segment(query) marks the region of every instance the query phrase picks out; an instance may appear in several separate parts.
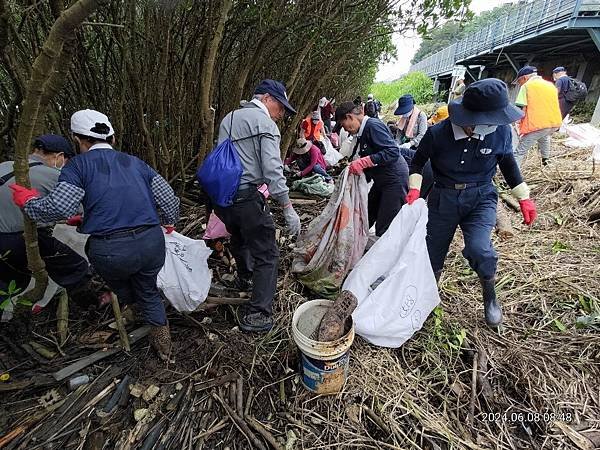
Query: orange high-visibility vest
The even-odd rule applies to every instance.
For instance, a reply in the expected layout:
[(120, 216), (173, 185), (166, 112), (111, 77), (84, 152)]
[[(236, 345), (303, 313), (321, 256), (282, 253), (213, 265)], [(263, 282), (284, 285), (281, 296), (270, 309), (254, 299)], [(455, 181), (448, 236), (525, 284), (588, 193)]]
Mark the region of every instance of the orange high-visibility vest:
[(311, 139), (321, 140), (321, 134), (323, 130), (323, 122), (319, 121), (313, 128), (313, 124), (311, 118), (307, 118), (303, 120), (305, 124), (304, 131), (304, 135), (307, 140), (313, 140)]
[(558, 93), (554, 84), (539, 77), (531, 79), (525, 83), (527, 99), (527, 104), (525, 107), (525, 115), (519, 125), (519, 131), (521, 135), (528, 134), (535, 131), (548, 128), (557, 128), (561, 126), (562, 120), (558, 99)]

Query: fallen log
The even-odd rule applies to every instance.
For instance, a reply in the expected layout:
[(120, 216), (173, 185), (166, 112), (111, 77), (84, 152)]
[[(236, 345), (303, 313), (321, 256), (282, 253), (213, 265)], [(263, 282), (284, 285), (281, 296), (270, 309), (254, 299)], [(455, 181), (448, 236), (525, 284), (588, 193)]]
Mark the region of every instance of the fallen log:
[(508, 239), (514, 236), (514, 231), (509, 214), (504, 205), (501, 201), (498, 201), (497, 207), (496, 218), (496, 232), (501, 239)]
[(244, 298), (222, 297), (216, 297), (208, 296), (205, 302), (209, 304), (228, 305), (240, 305), (248, 303), (249, 298)]
[[(115, 354), (123, 350), (122, 348), (112, 348), (107, 350), (101, 350), (85, 357), (66, 367), (54, 373), (53, 376), (58, 382), (90, 365)], [(150, 332), (150, 326), (144, 326), (135, 330), (129, 334), (129, 341), (131, 345), (144, 337)]]
[(514, 210), (517, 212), (520, 212), (520, 206), (517, 200), (512, 197), (511, 195), (504, 193), (500, 193), (500, 198), (509, 206)]

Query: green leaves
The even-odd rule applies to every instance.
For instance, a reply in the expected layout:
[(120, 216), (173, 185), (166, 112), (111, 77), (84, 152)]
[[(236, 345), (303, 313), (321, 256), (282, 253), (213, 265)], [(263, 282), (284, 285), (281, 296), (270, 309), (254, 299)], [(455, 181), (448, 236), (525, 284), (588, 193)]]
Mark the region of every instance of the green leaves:
[(405, 94), (411, 94), (414, 98), (417, 104), (429, 103), (433, 98), (433, 82), (424, 72), (411, 72), (400, 79), (390, 83), (379, 82), (372, 85), (370, 90), (374, 93), (375, 97), (385, 105), (389, 105), (398, 100), (399, 97)]
[(552, 248), (552, 252), (556, 254), (569, 249), (569, 247), (565, 244), (560, 241), (557, 240), (553, 242)]

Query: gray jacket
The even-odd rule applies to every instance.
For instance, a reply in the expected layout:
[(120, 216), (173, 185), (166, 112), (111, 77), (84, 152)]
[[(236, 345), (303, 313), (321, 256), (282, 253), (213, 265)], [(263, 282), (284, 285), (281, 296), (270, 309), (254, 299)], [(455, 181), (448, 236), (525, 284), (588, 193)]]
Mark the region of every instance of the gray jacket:
[(240, 184), (240, 190), (265, 183), (268, 185), (270, 195), (283, 205), (289, 203), (289, 189), (286, 185), (286, 179), (283, 173), (283, 165), (280, 155), (280, 145), (281, 137), (280, 132), (275, 122), (258, 106), (251, 102), (243, 104), (242, 108), (229, 113), (225, 116), (220, 124), (218, 142), (219, 144), (230, 136), (234, 143), (239, 155), (243, 167), (243, 171)]
[[(16, 182), (14, 176), (0, 187), (0, 233), (9, 233), (22, 232), (24, 228), (23, 221), (23, 214), (20, 209), (14, 203), (12, 199), (12, 190), (8, 187)], [(29, 173), (30, 179), (33, 188), (37, 189), (41, 196), (47, 195), (55, 186), (61, 171), (43, 164), (29, 168)], [(0, 177), (1, 177), (13, 171), (13, 161), (7, 161), (0, 164)], [(44, 160), (40, 157), (32, 154), (29, 158), (29, 162), (43, 162)], [(38, 227), (50, 226), (54, 224), (38, 224)]]

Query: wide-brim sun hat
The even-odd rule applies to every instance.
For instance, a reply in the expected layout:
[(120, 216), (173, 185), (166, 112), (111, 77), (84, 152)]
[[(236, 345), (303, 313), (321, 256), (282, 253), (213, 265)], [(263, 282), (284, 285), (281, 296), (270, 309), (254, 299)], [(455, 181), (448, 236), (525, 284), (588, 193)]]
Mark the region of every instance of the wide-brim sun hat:
[(299, 138), (296, 142), (295, 146), (292, 150), (295, 154), (302, 155), (307, 153), (310, 149), (313, 143), (303, 138)]
[(394, 115), (400, 116), (404, 115), (408, 113), (413, 109), (414, 105), (414, 100), (411, 94), (406, 94), (399, 98), (398, 102), (398, 106), (394, 112)]
[(521, 119), (525, 115), (520, 109), (510, 103), (506, 83), (498, 79), (492, 78), (474, 82), (464, 92), (463, 97), (450, 102), (448, 106), (450, 121), (456, 125), (461, 126), (488, 125), (506, 125)]

